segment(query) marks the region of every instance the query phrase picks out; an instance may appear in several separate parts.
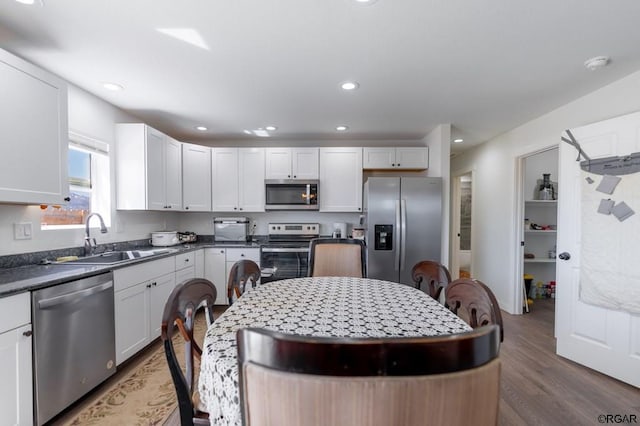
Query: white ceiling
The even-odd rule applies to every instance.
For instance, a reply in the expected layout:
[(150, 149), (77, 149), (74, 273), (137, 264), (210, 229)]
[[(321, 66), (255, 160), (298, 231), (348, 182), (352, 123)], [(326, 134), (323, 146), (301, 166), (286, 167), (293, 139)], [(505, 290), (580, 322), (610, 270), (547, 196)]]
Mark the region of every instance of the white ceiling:
[[(640, 69), (640, 2), (636, 0), (474, 0), (380, 0), (366, 7), (352, 0), (46, 0), (32, 7), (8, 0), (0, 2), (0, 46), (65, 78), (182, 141), (259, 139), (242, 131), (275, 124), (274, 138), (288, 140), (365, 139), (419, 139), (440, 123), (451, 123), (453, 136), (466, 139), (451, 149), (455, 152), (495, 136)], [(191, 28), (197, 30), (210, 49), (198, 48), (158, 32), (157, 28)], [(611, 56), (610, 66), (596, 71), (585, 70), (583, 61), (597, 55)], [(343, 92), (338, 85), (345, 80), (357, 80), (361, 88), (352, 92)], [(121, 83), (126, 90), (114, 93), (105, 91), (100, 84), (105, 81)], [(349, 125), (349, 132), (336, 134), (335, 125)], [(203, 133), (193, 127), (202, 124), (210, 129)]]

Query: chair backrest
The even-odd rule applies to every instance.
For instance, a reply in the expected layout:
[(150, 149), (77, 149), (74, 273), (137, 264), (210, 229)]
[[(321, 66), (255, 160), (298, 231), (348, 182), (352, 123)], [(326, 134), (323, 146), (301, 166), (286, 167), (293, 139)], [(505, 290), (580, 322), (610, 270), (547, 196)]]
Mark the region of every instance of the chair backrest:
[(273, 425), (285, 426), (302, 425), (370, 425), (374, 426), (403, 425), (409, 426), (429, 424), (465, 425), (472, 424), (497, 424), (500, 367), (499, 358), (499, 331), (497, 326), (489, 326), (469, 332), (453, 335), (380, 339), (364, 338), (355, 339), (288, 335), (263, 329), (240, 329), (237, 334), (241, 409), (244, 426)]
[[(197, 310), (204, 308), (208, 326), (214, 321), (213, 308), (217, 295), (215, 286), (208, 280), (200, 278), (195, 278), (184, 281), (174, 288), (165, 305), (162, 318), (161, 335), (169, 368), (176, 390), (181, 421), (181, 425), (208, 424), (208, 413), (200, 411), (194, 405), (194, 357), (200, 359), (202, 350), (193, 337), (194, 318)], [(185, 371), (184, 373), (177, 358), (174, 346), (174, 329), (177, 329), (185, 344)]]
[(480, 281), (467, 278), (460, 278), (449, 284), (445, 289), (445, 305), (453, 312), (474, 328), (480, 327), (490, 324), (494, 324), (500, 326), (500, 340), (503, 341), (504, 335), (502, 318), (500, 308), (496, 299), (490, 288)]
[(308, 276), (312, 277), (327, 276), (366, 277), (366, 253), (364, 241), (359, 239), (335, 238), (318, 238), (311, 240), (310, 244), (308, 266)]
[(251, 283), (252, 287), (255, 287), (260, 278), (261, 274), (260, 267), (253, 261), (246, 259), (236, 262), (232, 267), (229, 274), (227, 286), (227, 294), (230, 306), (234, 300), (234, 292), (236, 298), (239, 298), (245, 291), (247, 283)]
[(434, 299), (439, 300), (441, 292), (451, 281), (451, 277), (447, 268), (443, 265), (436, 261), (429, 260), (425, 260), (419, 262), (412, 267), (412, 277), (416, 288), (421, 290), (428, 294)]

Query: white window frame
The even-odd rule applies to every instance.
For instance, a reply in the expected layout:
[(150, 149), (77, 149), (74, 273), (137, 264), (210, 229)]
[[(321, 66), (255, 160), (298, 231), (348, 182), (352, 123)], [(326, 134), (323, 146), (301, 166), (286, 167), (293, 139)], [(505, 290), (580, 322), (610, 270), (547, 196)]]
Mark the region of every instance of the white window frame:
[[(111, 202), (110, 155), (109, 144), (100, 140), (83, 135), (74, 131), (69, 131), (69, 147), (74, 149), (83, 151), (91, 154), (91, 182), (95, 184), (99, 182), (99, 191), (95, 188), (91, 188), (91, 204), (92, 212), (98, 212), (103, 218), (107, 227), (111, 227)], [(72, 225), (41, 225), (41, 230), (63, 230), (84, 228), (85, 224), (76, 224)], [(91, 225), (97, 226), (97, 222)]]

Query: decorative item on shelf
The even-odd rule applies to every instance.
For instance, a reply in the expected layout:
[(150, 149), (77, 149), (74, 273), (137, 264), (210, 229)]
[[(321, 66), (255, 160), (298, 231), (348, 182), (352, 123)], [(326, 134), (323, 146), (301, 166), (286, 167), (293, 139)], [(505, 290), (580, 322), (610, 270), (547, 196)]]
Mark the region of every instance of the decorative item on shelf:
[(527, 259), (534, 259), (535, 257), (536, 256), (532, 253), (524, 253), (524, 258)]
[(542, 181), (538, 179), (538, 200), (556, 200), (556, 193), (554, 185), (551, 181), (549, 173), (544, 173)]

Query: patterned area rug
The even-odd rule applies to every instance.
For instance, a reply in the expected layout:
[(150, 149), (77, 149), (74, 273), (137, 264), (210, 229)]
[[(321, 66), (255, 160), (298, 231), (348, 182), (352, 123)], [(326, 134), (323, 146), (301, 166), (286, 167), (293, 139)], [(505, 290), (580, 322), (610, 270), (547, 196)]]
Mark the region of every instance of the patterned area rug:
[[(162, 425), (169, 420), (176, 417), (171, 415), (176, 411), (177, 403), (175, 390), (168, 367), (162, 343), (157, 341), (135, 360), (131, 363), (136, 365), (125, 367), (126, 372), (120, 373), (95, 391), (95, 395), (90, 395), (74, 412), (55, 422), (55, 425), (73, 426), (86, 425), (105, 426), (109, 425), (136, 426)], [(194, 332), (196, 341), (202, 342), (206, 329), (204, 315), (197, 315)], [(174, 345), (178, 359), (182, 361), (184, 354), (184, 347), (180, 337), (177, 333), (174, 337)]]

